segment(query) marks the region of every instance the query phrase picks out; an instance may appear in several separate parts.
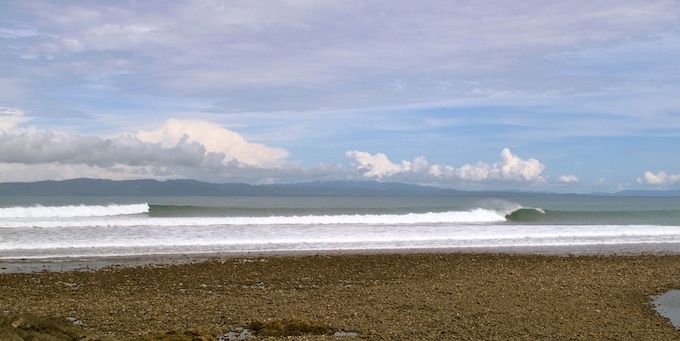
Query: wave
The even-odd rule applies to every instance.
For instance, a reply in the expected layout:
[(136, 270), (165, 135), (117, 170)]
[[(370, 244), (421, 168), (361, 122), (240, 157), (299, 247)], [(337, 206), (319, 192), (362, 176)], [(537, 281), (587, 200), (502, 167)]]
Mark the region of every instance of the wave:
[(644, 210), (622, 211), (584, 211), (552, 210), (536, 208), (521, 208), (508, 213), (505, 217), (509, 223), (537, 223), (570, 224), (645, 224), (652, 223), (666, 225), (680, 223), (680, 211), (676, 210)]
[(548, 224), (570, 225), (575, 224), (644, 224), (677, 225), (680, 221), (680, 210), (612, 211), (580, 211), (556, 210), (526, 207), (486, 208), (423, 212), (403, 212), (404, 208), (400, 208), (395, 212), (374, 212), (357, 209), (336, 208), (322, 209), (215, 207), (142, 204), (131, 204), (12, 207), (0, 208), (0, 227), (10, 228), (23, 227), (93, 227), (116, 226), (190, 226), (213, 225), (404, 225), (412, 224), (469, 223)]
[(116, 204), (104, 205), (81, 205), (59, 206), (43, 206), (21, 207), (12, 207), (0, 208), (0, 218), (7, 219), (38, 218), (67, 218), (90, 217), (102, 217), (111, 216), (130, 215), (148, 213), (150, 206), (146, 203), (141, 204), (136, 204), (120, 205)]
[[(201, 252), (265, 252), (272, 251), (402, 249), (495, 247), (542, 247), (536, 252), (554, 252), (553, 246), (572, 247), (582, 245), (615, 245), (648, 243), (657, 249), (659, 243), (680, 243), (680, 226), (632, 225), (514, 225), (492, 224), (462, 224), (452, 228), (446, 224), (383, 226), (349, 225), (340, 227), (330, 225), (312, 226), (198, 226), (194, 228), (149, 226), (142, 229), (114, 227), (87, 230), (79, 228), (47, 229), (27, 229), (8, 240), (0, 240), (0, 258), (29, 258), (176, 253)], [(627, 252), (632, 249), (622, 246), (621, 251)]]
[(539, 221), (544, 220), (546, 215), (546, 211), (540, 208), (519, 208), (505, 215), (505, 218), (509, 221)]
[(504, 222), (505, 218), (502, 212), (484, 209), (475, 209), (468, 211), (432, 212), (426, 213), (392, 214), (321, 215), (285, 216), (245, 217), (167, 217), (163, 218), (157, 217), (127, 217), (96, 219), (44, 220), (16, 221), (0, 221), (0, 227), (7, 228), (30, 227), (107, 227), (118, 226), (122, 227), (141, 226), (202, 226), (225, 225), (344, 225), (348, 224), (355, 225), (395, 225), (418, 224), (457, 223), (481, 223)]

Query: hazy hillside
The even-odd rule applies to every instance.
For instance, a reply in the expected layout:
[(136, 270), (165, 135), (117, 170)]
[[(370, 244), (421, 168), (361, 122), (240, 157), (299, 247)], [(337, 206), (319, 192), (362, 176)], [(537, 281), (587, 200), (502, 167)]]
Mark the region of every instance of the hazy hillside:
[[(324, 181), (287, 184), (252, 185), (241, 183), (228, 183), (220, 184), (189, 180), (171, 180), (161, 181), (149, 179), (120, 181), (82, 178), (73, 180), (6, 183), (0, 183), (0, 196), (32, 195), (39, 196), (199, 196), (366, 196), (393, 196), (480, 195), (505, 196), (530, 195), (534, 196), (549, 195), (579, 195), (573, 194), (545, 193), (514, 191), (464, 191), (400, 183), (390, 183), (370, 181)], [(606, 196), (636, 196), (659, 197), (680, 197), (680, 190), (659, 191), (647, 190), (629, 190), (616, 193), (594, 193), (589, 195)]]
[(149, 180), (129, 180), (121, 181), (90, 179), (74, 179), (59, 181), (46, 181), (22, 183), (0, 183), (0, 195), (8, 196), (23, 195), (57, 196), (61, 195), (84, 196), (220, 196), (278, 196), (327, 195), (335, 196), (350, 195), (452, 195), (460, 192), (454, 190), (397, 183), (339, 181), (331, 182), (314, 182), (291, 184), (254, 185), (238, 183), (215, 184), (191, 180), (169, 180), (165, 181)]

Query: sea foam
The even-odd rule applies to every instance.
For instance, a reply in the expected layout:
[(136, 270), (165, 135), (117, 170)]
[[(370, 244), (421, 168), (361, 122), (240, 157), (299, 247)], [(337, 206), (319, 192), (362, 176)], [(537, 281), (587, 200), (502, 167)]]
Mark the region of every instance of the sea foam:
[[(394, 225), (417, 224), (458, 223), (485, 223), (502, 222), (506, 219), (503, 212), (478, 208), (467, 211), (457, 211), (401, 214), (367, 214), (345, 215), (312, 215), (290, 216), (240, 217), (107, 217), (91, 215), (74, 216), (75, 211), (71, 211), (69, 216), (42, 216), (46, 217), (82, 217), (78, 219), (19, 219), (0, 221), (0, 227), (7, 228), (30, 227), (40, 227), (44, 228), (57, 227), (108, 227), (153, 226), (157, 227), (170, 226), (203, 226), (226, 225)], [(149, 206), (145, 204), (135, 209), (128, 207), (128, 212), (143, 213)], [(100, 213), (111, 213), (115, 210), (105, 210)]]
[(120, 205), (116, 204), (104, 205), (81, 205), (59, 206), (42, 206), (20, 207), (12, 207), (0, 208), (0, 218), (7, 219), (40, 218), (65, 218), (88, 217), (100, 217), (141, 214), (149, 212), (149, 206), (146, 202), (142, 204), (138, 204)]

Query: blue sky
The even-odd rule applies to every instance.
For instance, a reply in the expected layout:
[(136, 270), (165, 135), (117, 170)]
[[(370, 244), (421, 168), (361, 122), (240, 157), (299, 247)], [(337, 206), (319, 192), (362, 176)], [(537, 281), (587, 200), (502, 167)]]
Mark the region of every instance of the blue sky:
[(290, 1), (0, 1), (0, 182), (79, 177), (132, 178), (191, 178), (213, 181), (241, 181), (255, 183), (348, 179), (410, 182), (466, 189), (519, 189), (570, 192), (611, 191), (636, 188), (680, 188), (680, 4), (676, 1), (441, 1)]

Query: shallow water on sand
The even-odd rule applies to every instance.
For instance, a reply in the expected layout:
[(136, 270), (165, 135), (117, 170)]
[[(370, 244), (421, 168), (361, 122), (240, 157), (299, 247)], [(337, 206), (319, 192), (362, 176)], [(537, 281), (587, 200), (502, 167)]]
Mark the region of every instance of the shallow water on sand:
[(656, 311), (662, 316), (667, 317), (675, 327), (680, 330), (680, 290), (670, 290), (670, 291), (655, 297), (652, 302)]

